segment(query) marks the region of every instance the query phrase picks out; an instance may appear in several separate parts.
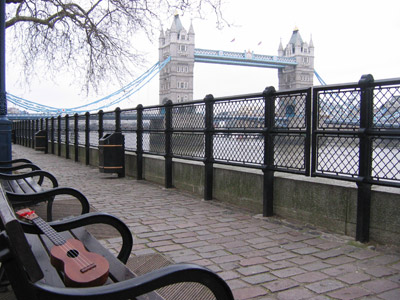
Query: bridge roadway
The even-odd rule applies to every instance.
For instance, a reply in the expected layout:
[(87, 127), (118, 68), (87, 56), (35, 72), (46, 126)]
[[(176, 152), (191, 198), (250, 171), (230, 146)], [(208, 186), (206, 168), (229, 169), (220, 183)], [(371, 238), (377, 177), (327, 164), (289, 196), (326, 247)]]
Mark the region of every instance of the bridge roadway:
[[(13, 158), (27, 158), (37, 163), (40, 167), (53, 173), (58, 179), (61, 186), (71, 186), (83, 191), (90, 201), (93, 210), (111, 213), (117, 216), (129, 225), (135, 238), (132, 256), (162, 255), (172, 262), (191, 262), (206, 266), (217, 273), (226, 280), (232, 289), (236, 299), (400, 299), (400, 250), (392, 247), (356, 245), (351, 238), (327, 233), (321, 230), (275, 217), (267, 218), (251, 215), (245, 211), (229, 207), (216, 201), (205, 201), (188, 193), (175, 189), (165, 189), (161, 186), (145, 181), (138, 181), (128, 177), (122, 179), (109, 174), (99, 173), (97, 168), (81, 164), (53, 155), (36, 152), (32, 149), (13, 144)], [(103, 243), (111, 249), (116, 249), (121, 241), (106, 230), (94, 228), (94, 232), (103, 238)], [(65, 214), (71, 213), (74, 209), (73, 205), (63, 205), (63, 201), (57, 201)]]

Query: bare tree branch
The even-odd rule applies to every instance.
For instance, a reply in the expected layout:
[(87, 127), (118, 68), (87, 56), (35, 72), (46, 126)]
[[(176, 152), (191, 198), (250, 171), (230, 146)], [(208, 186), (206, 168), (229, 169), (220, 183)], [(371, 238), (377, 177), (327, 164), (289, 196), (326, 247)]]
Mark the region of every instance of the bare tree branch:
[(213, 12), (218, 25), (223, 24), (229, 24), (222, 18), (221, 7), (221, 0), (76, 0), (7, 0), (7, 16), (6, 21), (7, 35), (11, 34), (14, 39), (10, 46), (9, 59), (22, 62), (24, 69), (25, 78), (29, 79), (39, 68), (46, 68), (49, 78), (61, 72), (67, 72), (73, 75), (87, 91), (95, 89), (101, 84), (110, 80), (126, 81), (126, 76), (131, 75), (132, 67), (140, 65), (144, 59), (143, 55), (139, 54), (135, 45), (135, 34), (144, 33), (150, 40), (155, 39), (159, 31), (163, 15), (172, 15), (176, 9), (203, 18), (203, 11), (207, 9)]

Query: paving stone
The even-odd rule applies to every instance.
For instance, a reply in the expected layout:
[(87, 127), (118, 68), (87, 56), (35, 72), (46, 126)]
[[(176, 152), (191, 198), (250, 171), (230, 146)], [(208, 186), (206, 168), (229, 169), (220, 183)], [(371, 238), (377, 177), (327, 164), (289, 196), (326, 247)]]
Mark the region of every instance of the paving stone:
[(210, 259), (216, 263), (220, 263), (219, 264), (228, 262), (239, 261), (242, 259), (240, 256), (236, 255), (224, 255), (226, 256), (221, 256), (213, 258)]
[(345, 300), (350, 300), (359, 298), (365, 296), (369, 294), (369, 292), (357, 286), (354, 286), (342, 289), (329, 293), (328, 295), (336, 299)]
[(318, 260), (319, 259), (315, 257), (310, 255), (302, 255), (295, 258), (289, 259), (289, 261), (298, 265), (303, 265), (308, 264), (314, 262)]
[(309, 299), (314, 296), (314, 292), (313, 294), (310, 290), (308, 290), (302, 287), (297, 287), (299, 288), (295, 288), (283, 291), (278, 293), (277, 297), (278, 299), (287, 300), (292, 300)]
[(344, 264), (346, 265), (342, 265), (334, 267), (324, 269), (322, 272), (331, 276), (338, 276), (342, 274), (353, 272), (355, 272), (358, 270), (356, 266), (352, 264)]
[(223, 271), (218, 273), (219, 276), (226, 281), (226, 280), (237, 279), (235, 278), (240, 278), (241, 275), (238, 272), (230, 270), (228, 271)]
[(269, 269), (262, 265), (256, 265), (254, 266), (243, 267), (236, 270), (238, 271), (238, 272), (246, 276), (262, 273), (268, 272), (269, 270)]
[(301, 266), (304, 269), (308, 271), (315, 271), (325, 269), (330, 267), (331, 265), (324, 263), (321, 261), (316, 261), (312, 263), (311, 263)]
[(261, 287), (256, 286), (252, 287), (249, 287), (238, 289), (233, 290), (234, 299), (239, 300), (249, 299), (260, 296), (265, 295), (269, 292), (268, 291)]
[(311, 283), (323, 280), (328, 278), (328, 276), (327, 275), (320, 272), (309, 272), (305, 273), (291, 277), (291, 279), (292, 279), (300, 283)]
[(280, 246), (283, 248), (287, 250), (292, 250), (296, 249), (308, 247), (306, 246), (309, 246), (304, 243), (300, 242), (295, 242), (297, 243), (290, 243)]
[(349, 256), (360, 260), (369, 258), (374, 257), (380, 254), (374, 251), (365, 249), (360, 249), (362, 250), (357, 250), (353, 252), (346, 254)]
[(273, 254), (275, 255), (270, 255), (266, 256), (266, 258), (272, 261), (275, 261), (284, 260), (296, 257), (297, 255), (294, 254), (290, 252), (282, 252), (284, 253)]
[(295, 281), (290, 279), (277, 279), (279, 280), (272, 281), (265, 284), (263, 284), (263, 286), (270, 290), (273, 293), (284, 290), (289, 289), (295, 287), (299, 285), (300, 284)]
[(321, 251), (316, 248), (312, 247), (303, 247), (305, 248), (301, 248), (292, 250), (294, 252), (301, 255), (305, 255), (315, 253), (319, 251)]
[(375, 277), (381, 277), (395, 274), (397, 272), (391, 268), (390, 268), (383, 266), (376, 266), (374, 267), (365, 269), (365, 272)]
[(294, 264), (286, 260), (281, 260), (283, 261), (279, 261), (271, 263), (265, 264), (266, 267), (272, 270), (277, 270), (281, 269), (295, 266)]
[(368, 275), (363, 273), (357, 272), (352, 272), (354, 273), (349, 273), (339, 276), (336, 277), (336, 280), (337, 279), (348, 284), (356, 284), (365, 281), (370, 280), (371, 277)]
[(241, 266), (247, 267), (246, 266), (258, 265), (263, 264), (268, 262), (270, 261), (262, 257), (254, 257), (250, 258), (244, 259), (239, 262)]
[(370, 281), (366, 283), (363, 284), (362, 287), (372, 292), (376, 293), (380, 293), (384, 292), (400, 287), (400, 285), (392, 281), (384, 279), (377, 279), (379, 280)]
[(260, 274), (250, 276), (242, 277), (242, 280), (249, 283), (253, 285), (256, 285), (274, 280), (278, 278), (268, 273), (262, 273)]
[(355, 259), (344, 255), (340, 255), (342, 256), (336, 256), (338, 257), (330, 258), (323, 261), (325, 262), (334, 265), (341, 265), (350, 263), (355, 261)]
[(396, 300), (400, 299), (400, 289), (396, 289), (394, 290), (389, 291), (378, 295), (379, 297), (379, 298), (387, 300)]
[(343, 284), (336, 280), (332, 280), (328, 279), (329, 280), (325, 280), (306, 285), (306, 289), (307, 288), (315, 292), (316, 293), (320, 294), (335, 290), (341, 288), (345, 287), (344, 286)]
[(289, 268), (272, 271), (271, 272), (272, 274), (280, 278), (285, 278), (293, 276), (300, 274), (305, 273), (305, 271), (297, 267), (293, 267)]
[(247, 287), (250, 287), (251, 285), (245, 282), (240, 279), (233, 279), (231, 280), (227, 280), (226, 282), (231, 289), (231, 290), (240, 289)]
[(332, 242), (326, 241), (323, 243), (321, 243), (317, 245), (315, 245), (316, 247), (321, 249), (326, 250), (340, 247), (341, 245), (341, 244), (337, 242)]
[(341, 255), (343, 253), (342, 250), (338, 249), (331, 249), (331, 250), (319, 252), (312, 254), (313, 255), (321, 259), (325, 259), (335, 257)]

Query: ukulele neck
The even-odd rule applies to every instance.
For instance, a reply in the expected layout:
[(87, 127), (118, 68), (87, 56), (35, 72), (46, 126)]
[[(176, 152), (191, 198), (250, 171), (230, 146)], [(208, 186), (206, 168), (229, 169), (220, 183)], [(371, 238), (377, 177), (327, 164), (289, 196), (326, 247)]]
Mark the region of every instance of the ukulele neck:
[(50, 240), (54, 245), (59, 246), (60, 246), (66, 243), (66, 240), (48, 224), (42, 219), (39, 217), (35, 217), (37, 218), (32, 219), (32, 221)]

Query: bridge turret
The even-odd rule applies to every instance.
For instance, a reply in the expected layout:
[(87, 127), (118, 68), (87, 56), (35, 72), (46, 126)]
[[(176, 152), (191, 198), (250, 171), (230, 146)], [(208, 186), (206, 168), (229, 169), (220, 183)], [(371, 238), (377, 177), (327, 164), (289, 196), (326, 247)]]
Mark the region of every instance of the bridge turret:
[(282, 44), (282, 39), (280, 39), (280, 43), (278, 49), (278, 56), (284, 56), (284, 50)]
[(162, 105), (166, 100), (170, 100), (174, 102), (185, 102), (193, 100), (193, 79), (194, 57), (194, 51), (195, 35), (192, 23), (188, 32), (182, 25), (179, 15), (175, 14), (174, 19), (169, 30), (163, 32), (165, 39), (160, 38), (159, 43), (160, 62), (164, 61), (169, 55), (172, 59), (160, 74), (160, 84), (159, 101)]
[(309, 87), (313, 85), (314, 65), (314, 46), (311, 38), (310, 44), (303, 41), (298, 28), (296, 27), (293, 31), (291, 38), (285, 49), (281, 48), (281, 43), (278, 50), (278, 55), (286, 57), (295, 57), (297, 62), (297, 66), (289, 66), (278, 70), (279, 84), (279, 90), (283, 90)]

